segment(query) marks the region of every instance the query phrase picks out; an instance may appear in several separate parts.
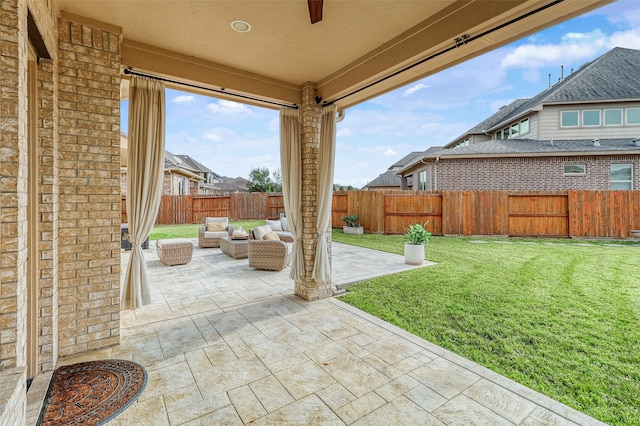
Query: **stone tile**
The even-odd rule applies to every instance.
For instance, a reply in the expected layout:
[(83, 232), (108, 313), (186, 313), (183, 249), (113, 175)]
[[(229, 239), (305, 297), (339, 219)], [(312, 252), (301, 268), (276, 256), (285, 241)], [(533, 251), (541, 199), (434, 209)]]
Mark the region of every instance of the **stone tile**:
[(192, 350), (199, 349), (207, 344), (191, 319), (175, 321), (168, 323), (165, 322), (162, 326), (156, 327), (156, 332), (165, 358)]
[(201, 418), (225, 407), (233, 407), (226, 393), (219, 393), (219, 394), (197, 401), (178, 409), (169, 411), (169, 418), (172, 425), (181, 425)]
[(238, 414), (244, 423), (249, 423), (258, 418), (267, 414), (267, 412), (249, 386), (241, 386), (243, 387), (236, 388), (228, 392), (228, 396), (235, 408)]
[(307, 351), (306, 350), (305, 355), (318, 364), (321, 364), (329, 361), (348, 352), (345, 348), (334, 342), (331, 342), (327, 344)]
[(170, 425), (168, 416), (161, 395), (156, 397), (132, 404), (112, 420), (105, 424), (111, 426), (151, 425), (164, 426)]
[(194, 404), (199, 403), (203, 400), (202, 396), (198, 387), (194, 384), (174, 391), (163, 396), (166, 407), (168, 411), (175, 411), (189, 406)]
[(144, 366), (147, 366), (164, 360), (164, 355), (161, 349), (157, 348), (149, 351), (140, 352), (136, 352), (132, 354), (133, 361), (137, 362)]
[(216, 366), (199, 374), (195, 375), (195, 379), (205, 399), (228, 390), (251, 383), (269, 375), (269, 371), (264, 366), (255, 356), (230, 361)]
[(537, 407), (534, 411), (521, 425), (528, 426), (536, 426), (540, 425), (551, 426), (577, 426), (576, 423), (572, 422), (561, 416), (546, 409), (541, 407)]
[(199, 349), (199, 350), (188, 352), (184, 354), (187, 362), (191, 370), (194, 374), (202, 370), (206, 370), (212, 367), (212, 365), (203, 349)]
[(406, 392), (405, 396), (428, 412), (432, 412), (448, 401), (448, 400), (433, 390), (421, 384)]
[(362, 396), (389, 382), (389, 378), (377, 370), (361, 359), (349, 353), (322, 364), (322, 368), (353, 394), (357, 397)]
[(148, 370), (148, 382), (146, 387), (139, 399), (140, 401), (150, 399), (156, 396), (162, 395), (194, 384), (195, 382), (188, 365), (186, 362), (180, 362), (155, 370)]
[(479, 376), (453, 363), (442, 358), (437, 359), (424, 365), (414, 370), (410, 375), (426, 386), (434, 390), (446, 398), (450, 399), (457, 395), (480, 379)]
[(405, 397), (400, 397), (386, 404), (352, 424), (355, 426), (385, 426), (397, 424), (409, 425), (444, 426), (445, 424), (423, 409)]
[(482, 379), (464, 391), (463, 394), (467, 396), (509, 420), (517, 424), (519, 424), (535, 410), (536, 405), (512, 392), (508, 391), (504, 388), (486, 380)]
[(432, 414), (446, 424), (468, 424), (505, 425), (505, 426), (514, 424), (498, 415), (489, 409), (481, 405), (464, 395), (458, 395), (434, 411)]
[(404, 373), (402, 371), (392, 365), (389, 364), (374, 355), (371, 354), (366, 356), (362, 357), (363, 360), (389, 378), (394, 379), (400, 377)]
[(282, 385), (278, 381), (275, 377), (271, 375), (249, 384), (249, 386), (267, 412), (272, 412), (288, 404), (292, 403), (294, 399)]
[(357, 399), (354, 395), (341, 385), (338, 383), (335, 384), (323, 389), (316, 392), (316, 395), (320, 397), (331, 409), (335, 411), (340, 408), (356, 400)]
[(335, 383), (335, 379), (328, 374), (312, 362), (308, 362), (279, 372), (274, 375), (278, 380), (295, 399), (300, 399), (308, 395), (318, 391)]
[(365, 349), (390, 364), (395, 364), (404, 359), (417, 353), (422, 351), (423, 349), (401, 337), (394, 335), (388, 337), (365, 346)]
[(375, 392), (389, 402), (408, 392), (421, 384), (416, 380), (407, 375), (404, 375), (378, 388)]
[(226, 343), (223, 341), (205, 347), (202, 349), (213, 366), (237, 359), (236, 355)]
[(405, 373), (411, 372), (417, 368), (421, 367), (437, 358), (438, 356), (430, 352), (425, 350), (414, 354), (401, 360), (394, 364), (396, 368)]
[(236, 425), (241, 426), (244, 424), (232, 405), (229, 405), (201, 417), (181, 425), (186, 426), (206, 426), (217, 425), (234, 426)]
[(302, 399), (284, 407), (276, 412), (271, 413), (266, 416), (256, 420), (252, 425), (259, 426), (269, 425), (280, 426), (314, 425), (331, 426), (344, 426), (344, 424), (336, 414), (331, 410), (315, 395), (310, 395)]
[(235, 338), (233, 339), (225, 339), (225, 341), (231, 350), (232, 350), (236, 357), (241, 358), (253, 355), (253, 353), (247, 344), (240, 338)]
[(253, 348), (253, 351), (258, 358), (265, 364), (270, 371), (274, 373), (309, 362), (309, 358), (303, 353), (291, 353), (288, 349), (290, 347), (279, 342), (268, 341), (268, 342), (258, 345)]
[(374, 392), (371, 392), (335, 410), (336, 413), (345, 423), (350, 424), (364, 417), (378, 408), (386, 404), (385, 400)]

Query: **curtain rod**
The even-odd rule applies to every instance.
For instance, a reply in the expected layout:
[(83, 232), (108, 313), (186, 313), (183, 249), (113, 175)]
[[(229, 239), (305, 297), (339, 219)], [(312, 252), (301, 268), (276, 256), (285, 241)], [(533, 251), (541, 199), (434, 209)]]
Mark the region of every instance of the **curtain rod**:
[(462, 35), (454, 40), (454, 45), (444, 49), (403, 68), (391, 74), (381, 78), (336, 99), (322, 104), (324, 106), (332, 105), (337, 102), (367, 89), (385, 81), (409, 70), (424, 63), (478, 39), (506, 27), (511, 25), (565, 1), (563, 0), (556, 0), (551, 3), (547, 4), (495, 27), (492, 28), (472, 37), (467, 34)]
[(150, 78), (166, 82), (212, 92), (254, 101), (278, 106), (293, 109), (298, 109), (299, 107), (295, 104), (286, 104), (250, 96), (237, 93), (230, 92), (223, 89), (216, 89), (185, 82), (174, 80), (167, 78), (134, 71), (131, 66), (124, 69), (124, 75), (133, 75)]

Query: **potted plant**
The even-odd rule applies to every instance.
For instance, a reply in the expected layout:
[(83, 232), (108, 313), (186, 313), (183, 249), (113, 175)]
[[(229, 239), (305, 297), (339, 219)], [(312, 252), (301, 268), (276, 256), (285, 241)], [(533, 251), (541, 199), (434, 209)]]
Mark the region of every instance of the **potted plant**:
[(359, 215), (349, 215), (340, 219), (346, 223), (346, 226), (343, 226), (343, 232), (347, 234), (362, 235), (364, 231), (363, 232), (363, 227), (359, 225)]
[(432, 234), (425, 229), (428, 222), (423, 225), (419, 224), (414, 224), (410, 225), (406, 234), (405, 235), (409, 241), (405, 243), (404, 251), (405, 263), (412, 265), (421, 265), (425, 259), (425, 244), (429, 242)]

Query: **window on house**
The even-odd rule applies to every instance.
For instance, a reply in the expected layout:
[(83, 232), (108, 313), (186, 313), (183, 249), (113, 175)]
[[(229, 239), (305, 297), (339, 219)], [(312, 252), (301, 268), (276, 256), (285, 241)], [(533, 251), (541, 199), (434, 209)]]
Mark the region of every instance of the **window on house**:
[(497, 132), (496, 131), (495, 138), (497, 140), (501, 140), (502, 138), (502, 132), (501, 130)]
[(635, 125), (640, 124), (640, 108), (627, 108), (626, 111), (626, 124), (631, 125)]
[(178, 195), (185, 195), (185, 178), (179, 178), (178, 181)]
[(609, 126), (622, 125), (622, 109), (604, 109), (604, 125)]
[(563, 171), (564, 175), (585, 175), (586, 173), (586, 165), (580, 164), (565, 164), (563, 168)]
[(632, 164), (611, 164), (610, 171), (611, 189), (616, 190), (633, 190), (633, 168)]
[(510, 127), (505, 127), (502, 132), (503, 136), (503, 139), (509, 139), (510, 135)]
[(579, 123), (578, 124), (579, 116), (578, 111), (562, 111), (561, 114), (561, 127), (577, 127)]
[(582, 113), (582, 125), (586, 127), (589, 126), (600, 126), (600, 110), (583, 110)]
[(516, 123), (511, 126), (511, 138), (517, 137), (519, 133), (519, 123)]
[(427, 183), (426, 180), (427, 176), (427, 172), (425, 171), (421, 171), (419, 174), (419, 185), (418, 189), (421, 190), (426, 190)]
[(466, 139), (460, 142), (453, 146), (454, 150), (456, 148), (468, 146), (470, 142), (469, 138)]
[(524, 134), (529, 133), (530, 130), (529, 125), (529, 118), (524, 118), (520, 123), (520, 134)]

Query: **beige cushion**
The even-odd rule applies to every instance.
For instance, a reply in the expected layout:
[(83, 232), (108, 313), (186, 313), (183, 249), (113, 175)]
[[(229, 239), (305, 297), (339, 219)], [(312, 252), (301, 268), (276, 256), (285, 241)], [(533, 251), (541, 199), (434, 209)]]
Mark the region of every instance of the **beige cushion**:
[(288, 224), (288, 219), (285, 217), (284, 216), (281, 220), (282, 231), (288, 232), (292, 232), (291, 231)]
[(206, 231), (204, 233), (204, 237), (207, 238), (221, 238), (228, 237), (229, 235), (227, 231), (210, 232)]
[(284, 230), (282, 228), (281, 222), (278, 220), (265, 220), (266, 224), (269, 225), (272, 231), (280, 231)]
[(280, 239), (278, 235), (275, 231), (271, 231), (264, 235), (263, 239), (266, 240), (275, 240), (280, 241)]
[(225, 231), (227, 227), (224, 222), (210, 222), (208, 223), (207, 224), (207, 232), (218, 232)]
[(270, 232), (272, 232), (271, 226), (267, 225), (262, 225), (264, 226), (255, 227), (253, 231), (254, 232), (254, 236), (256, 240), (263, 240), (265, 235)]

